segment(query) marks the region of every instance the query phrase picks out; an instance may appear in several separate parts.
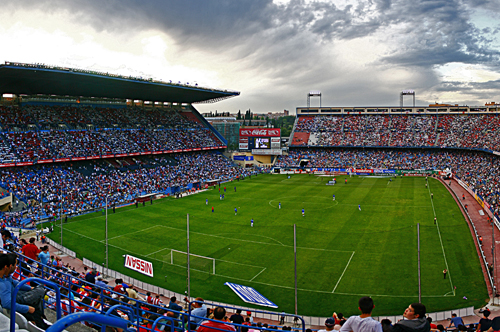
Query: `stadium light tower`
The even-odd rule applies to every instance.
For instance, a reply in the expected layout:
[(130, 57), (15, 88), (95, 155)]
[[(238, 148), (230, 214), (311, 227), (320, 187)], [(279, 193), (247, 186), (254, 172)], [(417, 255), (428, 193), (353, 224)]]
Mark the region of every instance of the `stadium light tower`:
[(412, 95), (413, 97), (413, 107), (415, 107), (415, 91), (413, 90), (402, 90), (400, 94), (400, 106), (402, 109), (403, 105), (404, 95)]
[(106, 274), (104, 275), (109, 275), (109, 268), (108, 261), (109, 263), (108, 257), (109, 253), (108, 248), (108, 194), (106, 194), (105, 203), (105, 247), (106, 245), (105, 252), (105, 258)]
[[(62, 187), (61, 185), (61, 189), (60, 194), (61, 194), (60, 207), (60, 217), (61, 229), (60, 238), (61, 251), (62, 253), (63, 239), (63, 226), (62, 209), (64, 201), (63, 196)], [(56, 223), (56, 217), (54, 212), (54, 226)]]
[(318, 107), (321, 107), (321, 91), (310, 91), (307, 96), (307, 106), (309, 109), (310, 105), (310, 98), (313, 97), (319, 97), (320, 102), (320, 106)]

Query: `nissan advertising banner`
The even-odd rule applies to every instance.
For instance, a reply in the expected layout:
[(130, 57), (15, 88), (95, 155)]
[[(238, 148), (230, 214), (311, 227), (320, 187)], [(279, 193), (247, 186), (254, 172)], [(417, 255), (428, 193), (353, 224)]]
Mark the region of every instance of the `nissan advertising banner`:
[(127, 255), (125, 257), (125, 267), (146, 275), (152, 277), (153, 277), (153, 265), (152, 263), (133, 256)]

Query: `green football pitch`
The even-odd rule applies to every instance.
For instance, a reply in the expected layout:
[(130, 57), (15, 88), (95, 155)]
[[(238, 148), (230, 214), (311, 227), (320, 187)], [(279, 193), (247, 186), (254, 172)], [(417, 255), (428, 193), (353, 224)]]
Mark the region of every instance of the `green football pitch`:
[[(478, 257), (467, 223), (447, 189), (437, 180), (430, 178), (426, 189), (424, 177), (378, 178), (337, 176), (338, 183), (332, 187), (325, 184), (333, 178), (308, 175), (259, 175), (245, 180), (221, 184), (221, 194), (227, 186), (224, 200), (220, 200), (218, 187), (179, 199), (166, 198), (138, 208), (131, 206), (108, 212), (109, 267), (138, 279), (181, 293), (185, 293), (187, 272), (186, 265), (187, 235), (187, 213), (190, 221), (190, 253), (208, 258), (193, 256), (191, 260), (191, 295), (232, 304), (247, 305), (223, 283), (231, 282), (252, 287), (280, 307), (278, 311), (294, 312), (294, 266), (293, 225), (296, 223), (298, 291), (298, 310), (300, 315), (329, 316), (334, 311), (348, 315), (357, 313), (357, 302), (360, 296), (371, 295), (375, 302), (374, 316), (401, 314), (409, 303), (418, 302), (418, 243), (417, 224), (420, 224), (421, 287), (422, 301), (430, 312), (485, 304), (488, 296)], [(105, 216), (100, 212), (71, 219), (63, 225), (63, 244), (85, 258), (101, 264), (105, 258)], [(153, 262), (154, 278), (146, 276), (123, 267), (125, 253)], [(49, 236), (56, 241), (60, 241), (60, 226)], [(443, 275), (444, 268), (450, 271), (444, 280)]]

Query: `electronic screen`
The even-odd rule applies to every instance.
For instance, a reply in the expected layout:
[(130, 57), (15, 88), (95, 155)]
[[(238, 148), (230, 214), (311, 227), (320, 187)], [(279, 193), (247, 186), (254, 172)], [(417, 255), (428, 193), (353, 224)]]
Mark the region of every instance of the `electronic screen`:
[(270, 138), (268, 137), (264, 138), (258, 137), (256, 138), (255, 139), (255, 149), (270, 149)]

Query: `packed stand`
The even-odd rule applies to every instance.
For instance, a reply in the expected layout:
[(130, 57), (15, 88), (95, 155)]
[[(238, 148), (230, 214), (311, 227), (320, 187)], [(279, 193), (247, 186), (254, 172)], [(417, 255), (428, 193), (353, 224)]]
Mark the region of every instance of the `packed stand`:
[[(329, 146), (420, 147), (462, 148), (499, 151), (500, 141), (500, 115), (492, 114), (474, 114), (460, 115), (456, 114), (434, 115), (399, 115), (349, 115), (305, 116), (297, 118), (292, 145)], [(313, 141), (303, 142), (295, 139), (301, 133), (308, 133), (313, 137), (318, 137)]]
[(222, 145), (220, 139), (208, 128), (203, 125), (190, 110), (164, 109), (109, 108), (38, 106), (12, 107), (0, 106), (0, 159), (3, 163), (22, 162), (36, 162), (53, 159), (104, 156), (118, 154), (138, 154), (144, 152), (217, 147)]
[(26, 203), (21, 212), (12, 213), (7, 221), (18, 226), (23, 219), (28, 223), (43, 218), (53, 218), (63, 214), (78, 214), (84, 211), (96, 209), (104, 207), (107, 196), (109, 206), (116, 206), (129, 203), (139, 196), (154, 193), (165, 193), (168, 188), (184, 188), (193, 183), (203, 183), (215, 180), (228, 180), (238, 177), (244, 177), (251, 174), (250, 171), (235, 165), (228, 159), (219, 153), (209, 152), (191, 152), (149, 157), (139, 157), (132, 159), (121, 160), (113, 165), (111, 161), (96, 160), (82, 167), (78, 162), (74, 165), (42, 166), (32, 166), (21, 168), (10, 167), (0, 170), (1, 178), (0, 186), (13, 193), (16, 198)]

